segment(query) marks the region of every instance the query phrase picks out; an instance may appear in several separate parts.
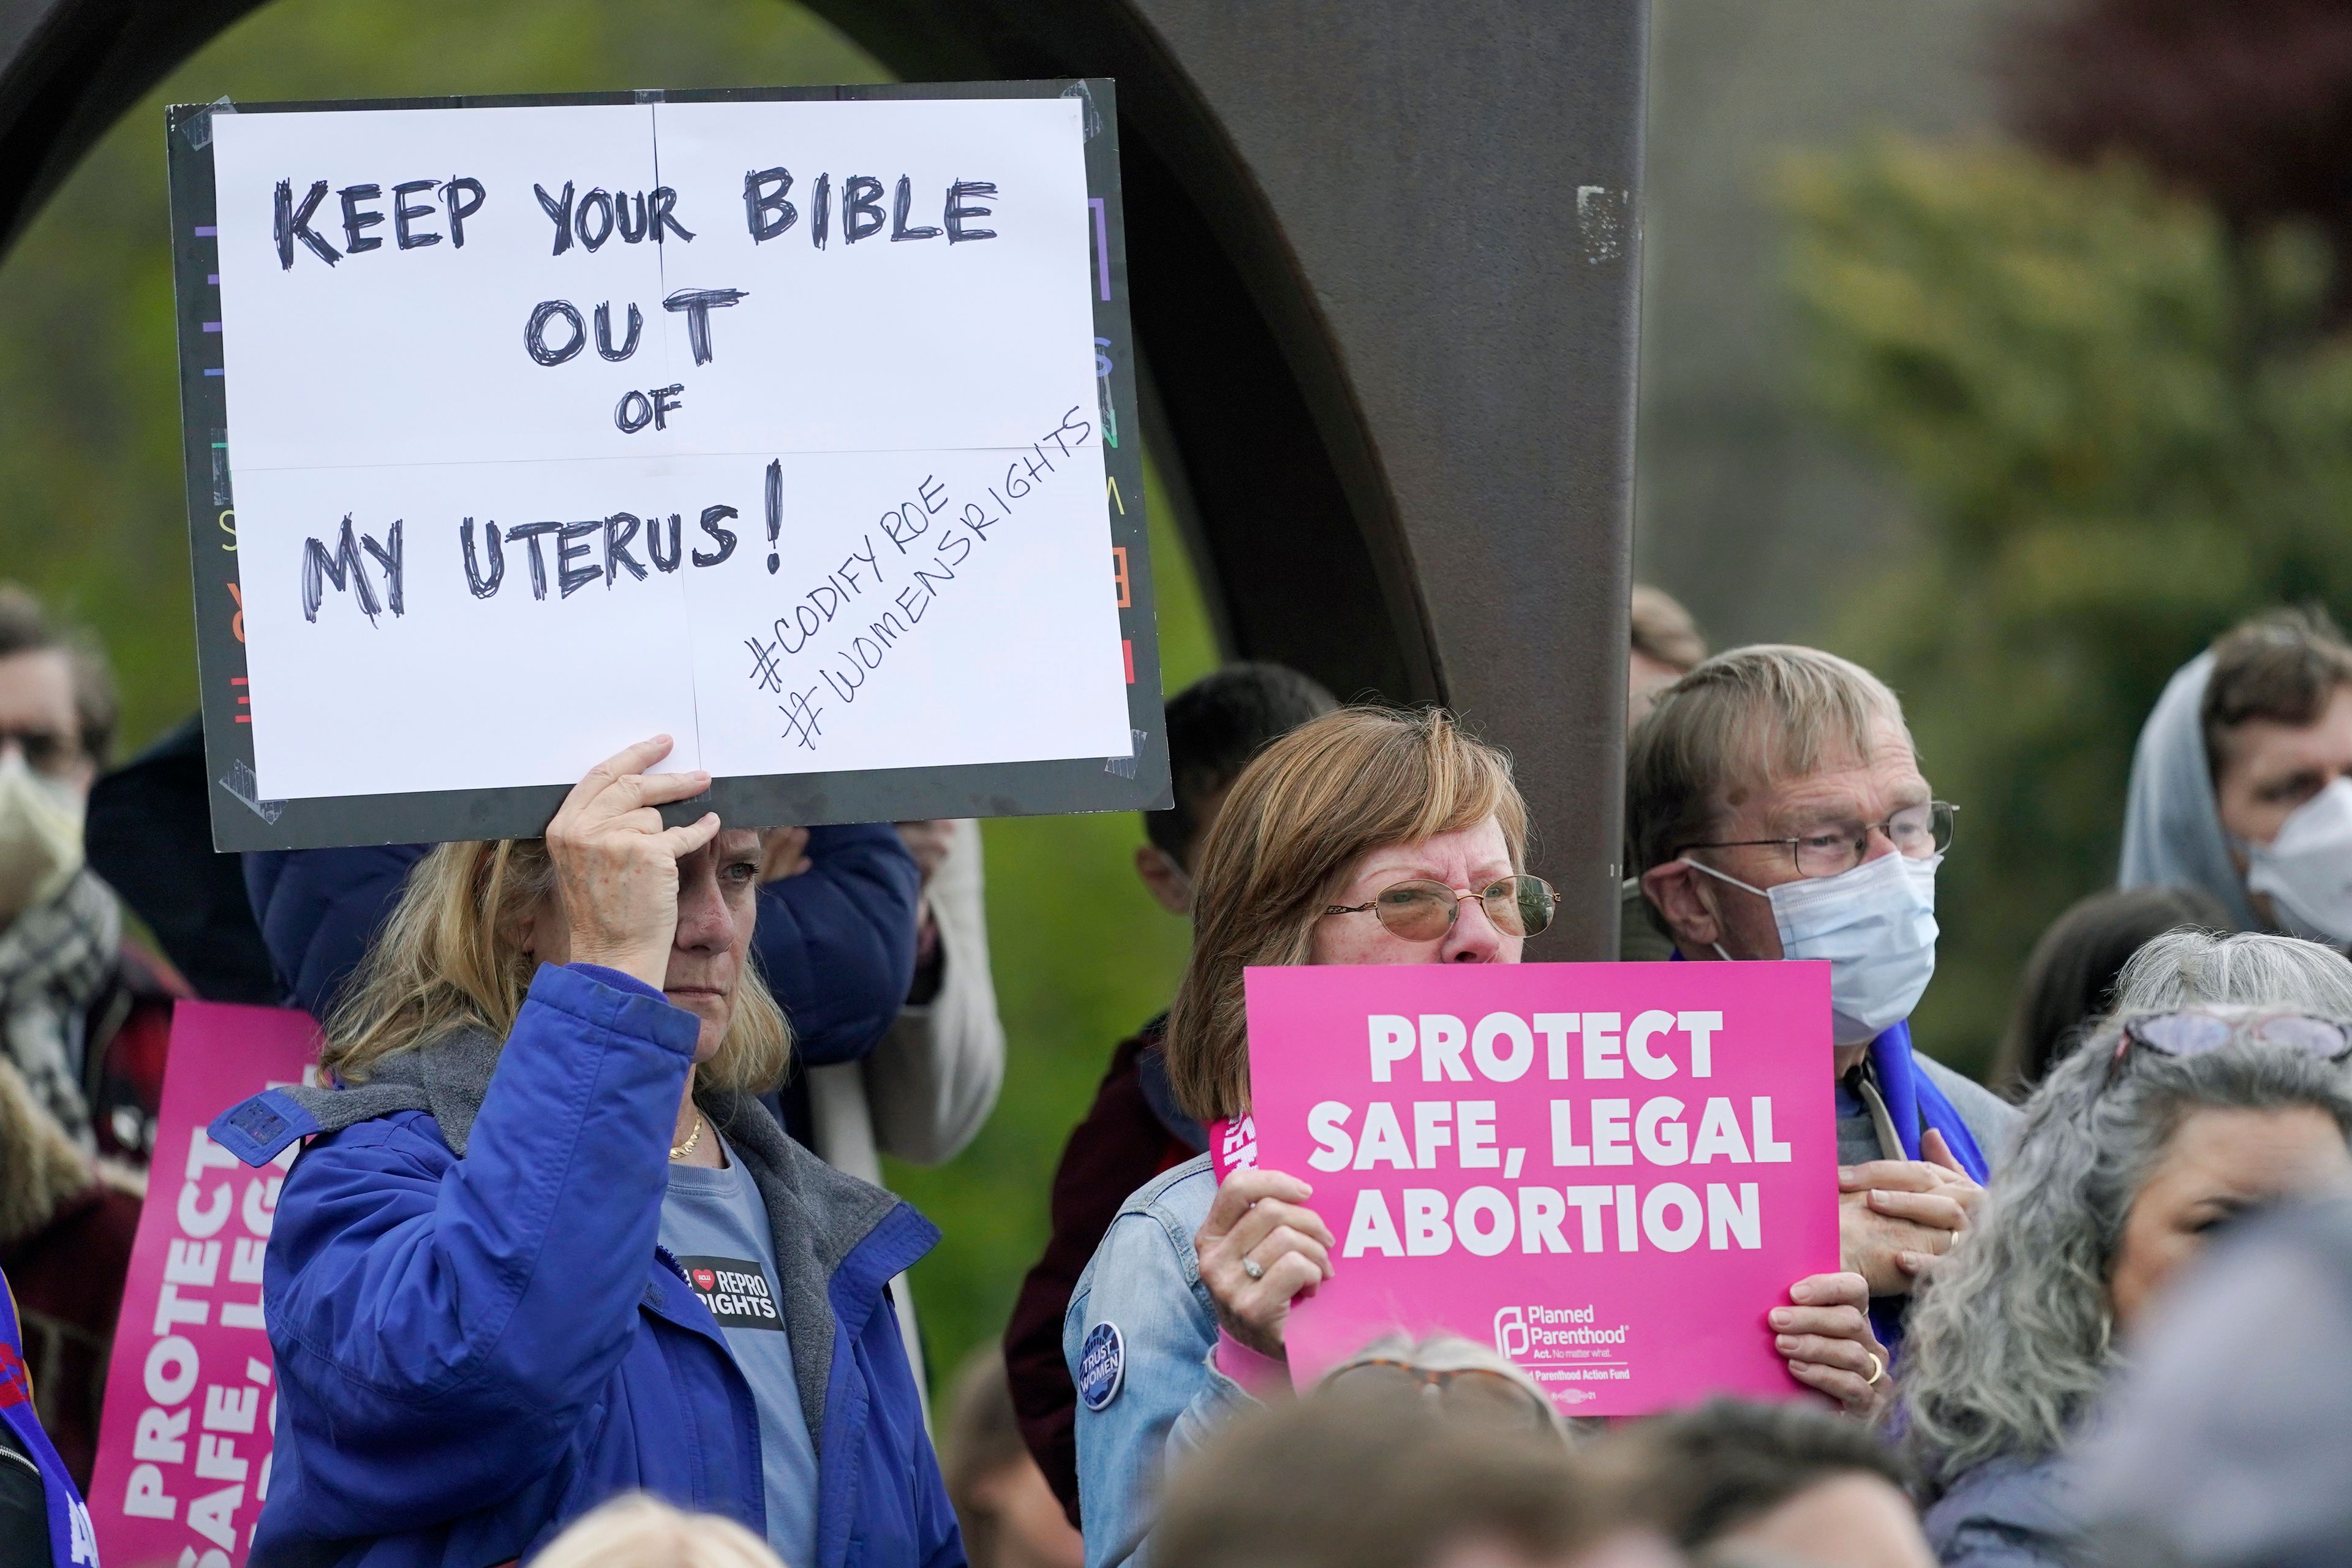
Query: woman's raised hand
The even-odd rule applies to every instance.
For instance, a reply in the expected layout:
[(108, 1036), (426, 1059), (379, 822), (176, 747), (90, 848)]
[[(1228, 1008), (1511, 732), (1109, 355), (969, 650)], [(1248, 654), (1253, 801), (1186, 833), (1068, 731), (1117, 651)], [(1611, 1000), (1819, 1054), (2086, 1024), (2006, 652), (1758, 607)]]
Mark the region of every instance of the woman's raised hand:
[(1285, 1326), (1294, 1299), (1312, 1292), (1333, 1273), (1328, 1255), (1337, 1243), (1328, 1226), (1304, 1202), (1313, 1190), (1304, 1181), (1276, 1171), (1243, 1168), (1223, 1181), (1194, 1240), (1201, 1275), (1212, 1296), (1223, 1328), (1240, 1343), (1268, 1357), (1285, 1358)]
[(670, 752), (672, 740), (665, 734), (636, 743), (593, 767), (571, 792), (546, 832), (567, 939), (566, 962), (593, 963), (620, 971), (658, 988), (665, 984), (677, 920), (678, 861), (708, 845), (721, 828), (715, 811), (687, 826), (664, 828), (657, 807), (702, 794), (711, 783), (709, 773), (650, 773), (643, 771)]

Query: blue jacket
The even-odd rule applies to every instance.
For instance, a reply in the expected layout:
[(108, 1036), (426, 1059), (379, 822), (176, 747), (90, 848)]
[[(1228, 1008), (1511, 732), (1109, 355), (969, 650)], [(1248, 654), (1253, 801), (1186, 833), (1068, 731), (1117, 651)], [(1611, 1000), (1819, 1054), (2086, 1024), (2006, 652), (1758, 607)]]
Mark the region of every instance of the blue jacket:
[[(235, 1106), (212, 1125), (214, 1140), (255, 1165), (316, 1133), (284, 1183), (265, 1265), (264, 1298), (280, 1390), (272, 1473), (250, 1560), (254, 1568), (364, 1564), (369, 1568), (484, 1568), (533, 1552), (570, 1520), (618, 1492), (637, 1489), (765, 1531), (758, 1422), (751, 1392), (709, 1312), (656, 1241), (671, 1139), (698, 1034), (697, 1019), (628, 977), (582, 965), (541, 968), (507, 1041), (467, 1031), (379, 1062), (366, 1084), (340, 1090), (276, 1089)], [(896, 1197), (823, 1165), (745, 1096), (708, 1092), (698, 1099), (753, 1177), (770, 1213), (801, 1404), (818, 1453), (817, 1563), (793, 1568), (960, 1568), (965, 1560), (886, 1285), (936, 1241), (936, 1229)]]
[(48, 1562), (56, 1568), (97, 1568), (98, 1558), (93, 1527), (82, 1499), (38, 1420), (13, 1296), (4, 1277), (0, 1277), (0, 1425), (14, 1441), (5, 1463), (29, 1465), (37, 1474), (37, 1487), (46, 1518), (46, 1542), (12, 1541), (0, 1554), (11, 1562), (37, 1560)]
[[(807, 872), (762, 885), (753, 944), (770, 986), (793, 1021), (799, 1060), (815, 1067), (863, 1058), (877, 1043), (905, 1000), (914, 970), (919, 875), (894, 828), (881, 824), (817, 827), (809, 831)], [(402, 892), (409, 869), (430, 847), (420, 844), (248, 853), (242, 859), (248, 895), (287, 1002), (321, 1018)]]
[(2005, 1458), (1988, 1461), (1962, 1474), (1924, 1514), (1922, 1529), (1943, 1568), (2068, 1568), (2076, 1562), (2079, 1529), (2074, 1511), (2072, 1462), (2060, 1454), (2028, 1459)]

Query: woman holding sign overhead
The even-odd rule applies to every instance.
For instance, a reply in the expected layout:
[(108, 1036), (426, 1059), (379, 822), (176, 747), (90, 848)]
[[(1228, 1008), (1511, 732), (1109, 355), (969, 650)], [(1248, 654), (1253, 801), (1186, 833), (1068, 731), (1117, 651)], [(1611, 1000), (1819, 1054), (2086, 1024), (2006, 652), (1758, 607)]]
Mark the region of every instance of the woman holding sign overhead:
[(734, 1518), (764, 1536), (793, 1568), (952, 1568), (965, 1560), (885, 1285), (937, 1238), (929, 1224), (889, 1194), (831, 1169), (787, 1138), (754, 1097), (783, 1074), (791, 1049), (785, 1021), (749, 963), (761, 856), (757, 834), (703, 818), (665, 829), (657, 807), (700, 794), (709, 775), (648, 773), (669, 748), (659, 737), (600, 763), (571, 794), (542, 840), (443, 845), (422, 863), (329, 1026), (323, 1062), (342, 1088), (271, 1089), (216, 1121), (214, 1139), (255, 1164), (310, 1136), (278, 1203), (267, 1265), (268, 1324), (279, 1375), (278, 1444), (254, 1563), (482, 1565), (526, 1555), (573, 1517), (630, 1489)]
[[(1287, 1173), (1253, 1168), (1244, 969), (1265, 964), (1519, 963), (1524, 941), (1550, 923), (1553, 890), (1524, 869), (1528, 812), (1504, 753), (1466, 735), (1443, 710), (1407, 713), (1356, 707), (1309, 722), (1270, 745), (1234, 784), (1195, 869), (1195, 948), (1169, 1020), (1166, 1051), (1172, 1084), (1186, 1111), (1211, 1126), (1211, 1152), (1159, 1177), (1128, 1199), (1077, 1286), (1065, 1320), (1064, 1350), (1081, 1399), (1076, 1424), (1081, 1510), (1088, 1568), (1141, 1561), (1161, 1465), (1260, 1393), (1288, 1387), (1284, 1333), (1291, 1305), (1335, 1275), (1336, 1236), (1312, 1205), (1312, 1186)], [(1864, 1366), (1872, 1353), (1859, 1276), (1802, 1281), (1793, 1347)]]

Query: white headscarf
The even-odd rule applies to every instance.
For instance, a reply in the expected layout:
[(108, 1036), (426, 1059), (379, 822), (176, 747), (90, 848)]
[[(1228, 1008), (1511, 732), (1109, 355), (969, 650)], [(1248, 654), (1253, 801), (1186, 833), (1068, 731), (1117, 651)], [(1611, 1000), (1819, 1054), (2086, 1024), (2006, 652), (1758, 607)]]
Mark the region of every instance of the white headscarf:
[(2139, 735), (2130, 775), (2118, 887), (2188, 884), (2206, 890), (2221, 901), (2236, 930), (2261, 931), (2271, 928), (2255, 914), (2221, 822), (2201, 726), (2202, 700), (2214, 660), (2209, 650), (2184, 665), (2169, 680)]

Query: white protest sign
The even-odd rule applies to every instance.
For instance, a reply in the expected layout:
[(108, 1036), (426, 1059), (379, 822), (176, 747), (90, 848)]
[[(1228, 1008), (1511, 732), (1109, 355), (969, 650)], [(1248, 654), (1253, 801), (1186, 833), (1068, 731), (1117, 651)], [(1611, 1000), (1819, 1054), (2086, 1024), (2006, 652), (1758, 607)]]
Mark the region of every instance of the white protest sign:
[(1114, 581), (1095, 307), (1108, 295), (1085, 154), (1087, 100), (1067, 96), (671, 102), (214, 114), (211, 120), (221, 365), (255, 793), (268, 802), (565, 784), (624, 743), (658, 731), (677, 738), (672, 764), (737, 777), (1131, 757), (1129, 656)]

